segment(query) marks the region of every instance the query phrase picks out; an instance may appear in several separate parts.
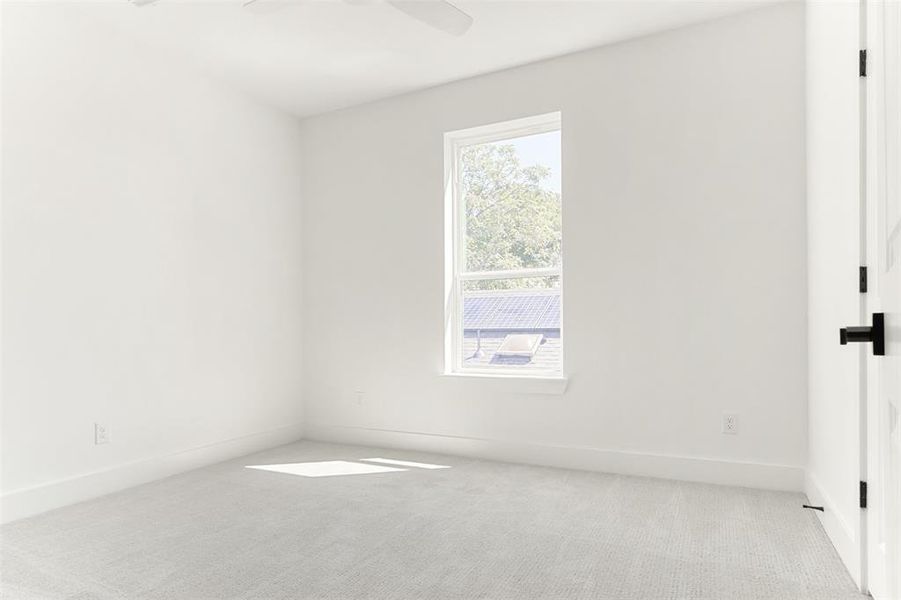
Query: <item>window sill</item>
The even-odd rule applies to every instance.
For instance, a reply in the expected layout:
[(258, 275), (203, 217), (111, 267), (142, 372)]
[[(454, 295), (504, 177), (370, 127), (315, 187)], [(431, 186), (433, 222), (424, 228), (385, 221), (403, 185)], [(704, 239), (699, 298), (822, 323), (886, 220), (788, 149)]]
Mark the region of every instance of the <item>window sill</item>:
[(503, 374), (470, 373), (460, 372), (442, 373), (441, 378), (450, 382), (467, 387), (476, 386), (480, 389), (506, 393), (522, 393), (531, 394), (564, 395), (569, 381), (566, 376), (523, 376)]

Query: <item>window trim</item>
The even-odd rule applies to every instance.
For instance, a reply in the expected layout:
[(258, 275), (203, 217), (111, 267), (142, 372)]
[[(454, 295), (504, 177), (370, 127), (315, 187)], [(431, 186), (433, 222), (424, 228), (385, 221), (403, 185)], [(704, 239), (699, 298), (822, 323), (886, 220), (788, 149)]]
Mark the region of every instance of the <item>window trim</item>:
[(564, 372), (563, 323), (560, 328), (561, 344), (559, 370), (530, 370), (526, 372), (512, 368), (464, 367), (462, 360), (463, 331), (462, 324), (463, 310), (462, 282), (492, 279), (507, 279), (527, 277), (559, 277), (561, 292), (561, 320), (563, 313), (563, 256), (558, 267), (519, 269), (515, 270), (467, 272), (465, 268), (465, 206), (460, 197), (459, 167), (461, 150), (468, 146), (488, 143), (562, 130), (562, 120), (560, 111), (449, 132), (444, 134), (445, 228), (445, 350), (444, 375), (486, 377), (560, 380), (565, 378)]

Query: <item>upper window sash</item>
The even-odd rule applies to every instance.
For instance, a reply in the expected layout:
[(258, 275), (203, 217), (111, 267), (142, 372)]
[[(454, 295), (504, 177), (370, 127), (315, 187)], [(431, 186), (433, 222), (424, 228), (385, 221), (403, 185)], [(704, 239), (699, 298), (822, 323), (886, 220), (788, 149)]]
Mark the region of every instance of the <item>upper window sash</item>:
[[(450, 167), (449, 189), (453, 214), (452, 233), (453, 275), (459, 279), (504, 279), (517, 277), (561, 275), (561, 264), (544, 267), (533, 267), (515, 271), (497, 270), (485, 271), (486, 275), (476, 275), (467, 268), (467, 229), (466, 202), (462, 192), (461, 172), (460, 168), (463, 150), (470, 146), (493, 143), (562, 130), (562, 118), (559, 112), (528, 117), (500, 124), (491, 124), (445, 134), (446, 141), (453, 157)], [(499, 277), (487, 275), (489, 273), (499, 273)], [(523, 275), (511, 274), (519, 272)]]

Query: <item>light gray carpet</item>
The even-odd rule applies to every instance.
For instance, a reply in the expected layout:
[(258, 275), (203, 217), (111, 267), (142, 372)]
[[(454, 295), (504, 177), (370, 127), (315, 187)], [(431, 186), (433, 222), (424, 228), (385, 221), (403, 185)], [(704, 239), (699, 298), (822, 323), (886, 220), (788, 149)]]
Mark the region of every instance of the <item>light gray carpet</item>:
[[(2, 526), (2, 598), (158, 599), (250, 598), (407, 599), (491, 598), (496, 599), (659, 599), (670, 598), (827, 600), (861, 598), (814, 515), (801, 507), (803, 495), (497, 463), (411, 452), (301, 442), (188, 473)], [(453, 468), (314, 478), (248, 469), (244, 465), (332, 460), (358, 460), (372, 456), (448, 465)]]

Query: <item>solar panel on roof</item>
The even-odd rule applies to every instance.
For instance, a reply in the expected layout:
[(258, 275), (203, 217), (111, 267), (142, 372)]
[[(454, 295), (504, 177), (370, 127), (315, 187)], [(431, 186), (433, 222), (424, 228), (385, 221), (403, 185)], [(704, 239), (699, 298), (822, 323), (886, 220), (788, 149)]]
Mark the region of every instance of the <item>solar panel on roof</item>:
[(538, 328), (547, 329), (555, 329), (560, 328), (560, 294), (551, 296), (551, 301), (548, 305), (544, 313), (538, 321)]
[(560, 318), (560, 292), (527, 294), (520, 292), (499, 291), (488, 295), (483, 294), (464, 296), (464, 329), (558, 329)]

